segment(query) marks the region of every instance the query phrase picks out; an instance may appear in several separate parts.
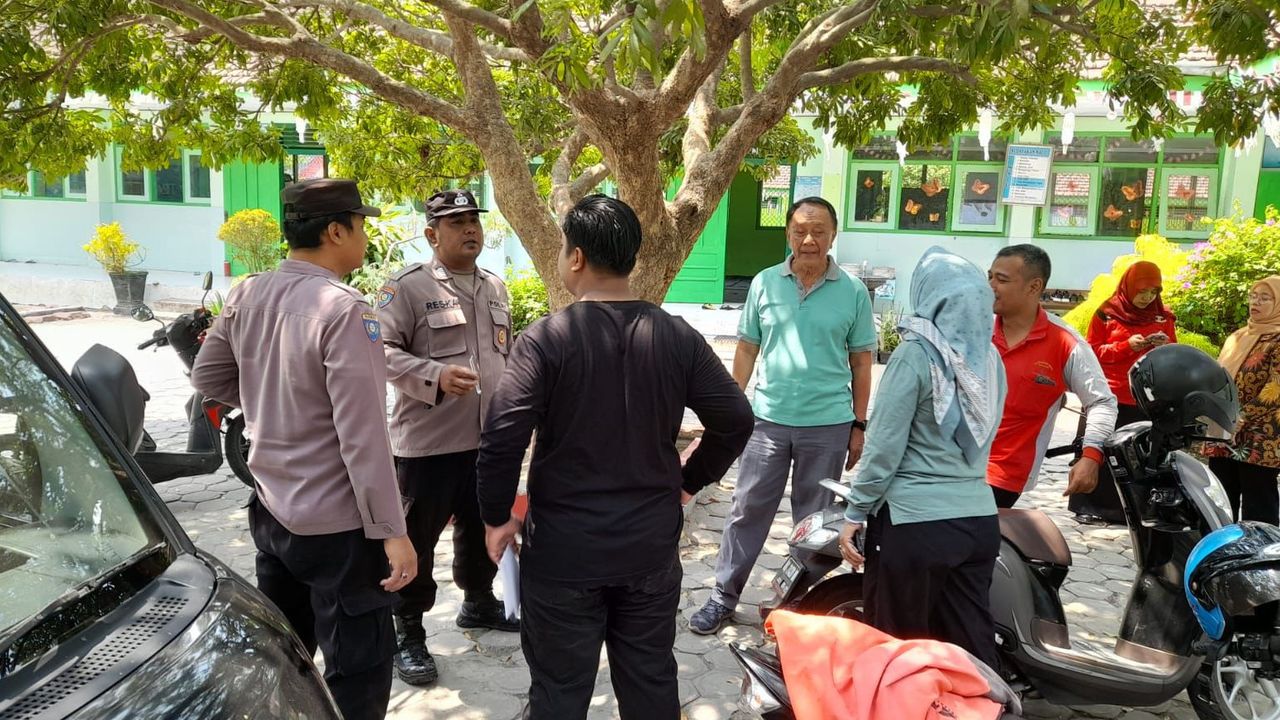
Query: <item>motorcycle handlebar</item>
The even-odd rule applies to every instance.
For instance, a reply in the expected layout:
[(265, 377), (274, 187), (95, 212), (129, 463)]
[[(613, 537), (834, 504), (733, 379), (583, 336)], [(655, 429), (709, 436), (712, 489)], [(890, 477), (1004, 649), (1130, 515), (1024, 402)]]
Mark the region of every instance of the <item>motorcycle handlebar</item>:
[(153, 338), (145, 342), (138, 345), (137, 348), (138, 350), (142, 350), (157, 344), (161, 342), (165, 338), (161, 337), (153, 337)]

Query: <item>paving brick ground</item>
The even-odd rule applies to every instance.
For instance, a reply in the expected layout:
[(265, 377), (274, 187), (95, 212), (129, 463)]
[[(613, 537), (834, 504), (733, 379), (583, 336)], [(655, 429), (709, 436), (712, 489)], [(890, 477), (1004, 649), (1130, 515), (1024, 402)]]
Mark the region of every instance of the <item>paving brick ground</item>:
[[(762, 642), (757, 605), (769, 597), (768, 581), (784, 559), (791, 522), (786, 499), (737, 613), (738, 624), (727, 627), (716, 637), (698, 637), (687, 630), (687, 617), (706, 600), (712, 587), (714, 562), (737, 468), (718, 487), (705, 490), (690, 513), (681, 549), (685, 572), (676, 646), (682, 702), (690, 720), (746, 717), (736, 709), (741, 677), (726, 645), (732, 642)], [(435, 578), (440, 585), (439, 601), (426, 619), (429, 646), (440, 662), (441, 674), (438, 684), (424, 690), (396, 682), (389, 717), (429, 720), (504, 720), (519, 716), (527, 690), (528, 677), (517, 634), (458, 629), (452, 622), (462, 598), (450, 577), (451, 547), (444, 541), (436, 549)], [(1023, 504), (1047, 511), (1063, 531), (1074, 554), (1074, 563), (1062, 599), (1076, 637), (1093, 639), (1113, 637), (1133, 573), (1128, 531), (1076, 525), (1060, 496), (1067, 468), (1062, 460), (1048, 464), (1041, 486), (1028, 494)], [(185, 442), (184, 403), (191, 392), (180, 362), (171, 350), (137, 351), (134, 346), (148, 338), (153, 326), (95, 312), (90, 317), (36, 325), (37, 333), (68, 368), (87, 347), (98, 342), (116, 349), (129, 358), (152, 397), (147, 409), (147, 427), (162, 447), (180, 449)], [(215, 474), (163, 483), (155, 488), (197, 544), (247, 577), (253, 577), (253, 549), (243, 505), (248, 492), (225, 466)], [(1187, 719), (1195, 717), (1182, 694), (1166, 706), (1141, 710), (1108, 706), (1070, 708), (1029, 701), (1028, 718), (1120, 718), (1124, 720)], [(602, 657), (591, 718), (615, 718), (616, 706), (608, 680), (608, 662)], [(1073, 418), (1061, 421), (1057, 440), (1065, 443), (1074, 427)], [(717, 349), (727, 360), (733, 351), (730, 343), (716, 342)]]

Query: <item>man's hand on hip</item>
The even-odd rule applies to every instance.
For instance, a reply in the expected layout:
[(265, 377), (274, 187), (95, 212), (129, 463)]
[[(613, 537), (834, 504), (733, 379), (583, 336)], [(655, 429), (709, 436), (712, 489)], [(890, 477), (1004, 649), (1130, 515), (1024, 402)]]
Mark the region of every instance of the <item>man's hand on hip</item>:
[(1094, 460), (1088, 457), (1082, 457), (1071, 467), (1068, 478), (1068, 485), (1063, 496), (1092, 492), (1097, 485), (1099, 477), (1099, 464)]
[(848, 447), (848, 457), (844, 468), (846, 472), (852, 470), (861, 457), (863, 451), (865, 440), (865, 434), (863, 430), (855, 427), (851, 431)]
[(384, 540), (384, 551), (388, 560), (391, 570), (390, 576), (380, 582), (381, 586), (389, 592), (396, 592), (409, 584), (417, 576), (417, 554), (411, 542), (406, 535), (395, 538), (388, 538)]
[(487, 553), (494, 564), (498, 565), (508, 545), (514, 546), (518, 552), (516, 537), (522, 526), (522, 521), (513, 515), (504, 525), (498, 527), (486, 525), (485, 530), (485, 540)]

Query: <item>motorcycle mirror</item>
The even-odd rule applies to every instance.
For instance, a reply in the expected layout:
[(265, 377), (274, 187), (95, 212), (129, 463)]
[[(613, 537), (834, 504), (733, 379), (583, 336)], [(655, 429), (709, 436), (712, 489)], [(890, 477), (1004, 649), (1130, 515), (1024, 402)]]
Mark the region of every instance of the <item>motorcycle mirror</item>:
[(149, 321), (155, 319), (153, 311), (146, 305), (140, 305), (131, 311), (131, 316), (138, 321)]
[(207, 271), (203, 274), (202, 283), (202, 289), (207, 292), (207, 291), (211, 290), (213, 282), (213, 275), (211, 271)]
[(835, 494), (841, 500), (847, 500), (847, 495), (849, 491), (849, 486), (843, 484), (831, 479), (823, 479), (819, 481), (821, 486)]

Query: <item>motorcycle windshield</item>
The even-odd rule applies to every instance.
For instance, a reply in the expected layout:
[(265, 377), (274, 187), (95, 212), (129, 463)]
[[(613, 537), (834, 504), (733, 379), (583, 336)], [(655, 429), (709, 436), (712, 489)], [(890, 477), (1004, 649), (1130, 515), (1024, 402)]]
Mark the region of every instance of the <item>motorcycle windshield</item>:
[(1220, 482), (1207, 466), (1184, 451), (1178, 451), (1173, 454), (1173, 463), (1184, 493), (1204, 518), (1210, 530), (1216, 530), (1233, 522), (1230, 506), (1227, 496)]
[[(166, 537), (127, 473), (112, 457), (111, 442), (88, 421), (67, 389), (35, 359), (20, 320), (5, 307), (0, 315), (0, 647), (9, 647), (60, 608), (78, 601), (91, 591), (166, 545)], [(48, 634), (38, 629), (32, 637)]]

